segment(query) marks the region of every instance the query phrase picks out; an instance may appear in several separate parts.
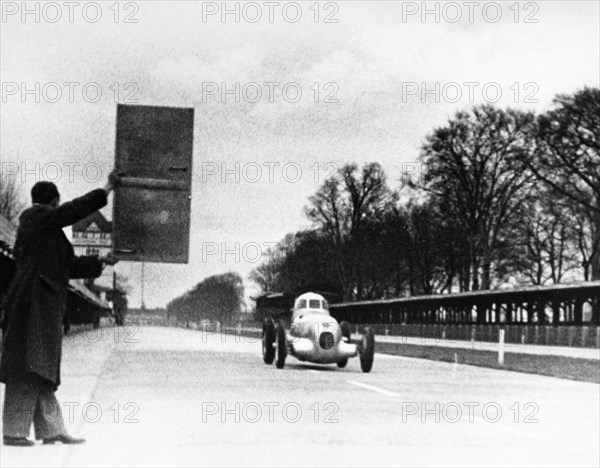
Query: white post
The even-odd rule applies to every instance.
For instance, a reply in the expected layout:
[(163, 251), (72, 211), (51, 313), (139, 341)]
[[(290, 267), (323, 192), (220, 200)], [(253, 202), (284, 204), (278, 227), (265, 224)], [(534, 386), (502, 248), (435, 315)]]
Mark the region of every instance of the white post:
[(505, 365), (504, 364), (504, 350), (505, 334), (505, 330), (500, 328), (499, 333), (499, 338), (498, 359), (498, 364), (501, 366)]
[(143, 260), (141, 263), (141, 309), (145, 311), (144, 292), (145, 272), (145, 263)]
[(458, 356), (456, 352), (454, 354), (454, 361), (452, 367), (453, 375), (456, 371), (458, 366)]

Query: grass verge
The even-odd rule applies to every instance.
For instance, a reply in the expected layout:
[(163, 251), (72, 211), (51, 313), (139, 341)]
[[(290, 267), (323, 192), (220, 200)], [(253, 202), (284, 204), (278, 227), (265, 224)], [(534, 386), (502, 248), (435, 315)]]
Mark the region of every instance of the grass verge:
[(458, 348), (446, 348), (439, 346), (432, 346), (395, 343), (384, 343), (378, 342), (376, 346), (376, 352), (394, 355), (454, 363), (456, 353), (457, 363), (504, 370), (536, 374), (566, 379), (596, 383), (600, 384), (600, 362), (596, 360), (546, 355), (537, 355), (517, 353), (505, 353), (504, 366), (498, 365), (497, 352), (493, 351)]

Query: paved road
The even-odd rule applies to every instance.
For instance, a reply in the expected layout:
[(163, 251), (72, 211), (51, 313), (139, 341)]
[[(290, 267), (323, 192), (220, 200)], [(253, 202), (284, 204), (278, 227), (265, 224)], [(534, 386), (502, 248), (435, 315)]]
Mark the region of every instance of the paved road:
[(198, 331), (149, 327), (127, 334), (106, 328), (99, 340), (78, 338), (65, 344), (65, 381), (59, 395), (69, 417), (67, 403), (77, 404), (69, 430), (88, 439), (84, 446), (66, 447), (2, 448), (1, 466), (432, 466), (598, 466), (600, 462), (600, 385), (394, 356), (377, 355), (372, 373), (362, 374), (356, 359), (345, 369), (304, 365), (290, 358), (284, 370), (262, 364), (259, 342), (249, 338), (202, 334)]

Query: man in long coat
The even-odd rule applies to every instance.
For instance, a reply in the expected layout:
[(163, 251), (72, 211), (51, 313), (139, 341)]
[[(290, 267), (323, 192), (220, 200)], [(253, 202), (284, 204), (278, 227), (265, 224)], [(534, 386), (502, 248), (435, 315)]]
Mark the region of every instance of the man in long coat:
[(56, 443), (83, 443), (84, 439), (75, 439), (66, 433), (61, 408), (54, 394), (60, 383), (60, 368), (62, 344), (62, 325), (66, 307), (66, 298), (69, 279), (99, 277), (104, 263), (115, 264), (115, 258), (92, 256), (75, 257), (73, 248), (63, 232), (63, 228), (83, 219), (107, 204), (107, 197), (117, 179), (112, 173), (105, 188), (92, 191), (60, 206), (60, 195), (55, 185), (49, 182), (37, 182), (31, 192), (33, 205), (21, 214), (14, 249), (16, 264), (16, 271), (3, 303), (4, 314), (1, 325), (3, 336), (2, 353), (0, 359), (0, 381), (6, 384), (3, 418), (3, 441), (5, 445), (30, 446), (34, 444), (28, 436), (33, 421), (36, 439), (48, 444)]

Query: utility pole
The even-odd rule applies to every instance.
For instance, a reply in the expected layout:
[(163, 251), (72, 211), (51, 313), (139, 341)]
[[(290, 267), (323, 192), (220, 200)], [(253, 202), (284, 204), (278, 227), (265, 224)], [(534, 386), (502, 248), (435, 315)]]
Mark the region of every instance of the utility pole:
[(116, 300), (116, 271), (113, 264), (113, 276), (112, 281), (113, 279), (112, 290), (112, 300), (113, 316), (116, 320), (117, 313)]
[(141, 310), (145, 310), (144, 293), (145, 272), (145, 262), (142, 261), (141, 266)]

